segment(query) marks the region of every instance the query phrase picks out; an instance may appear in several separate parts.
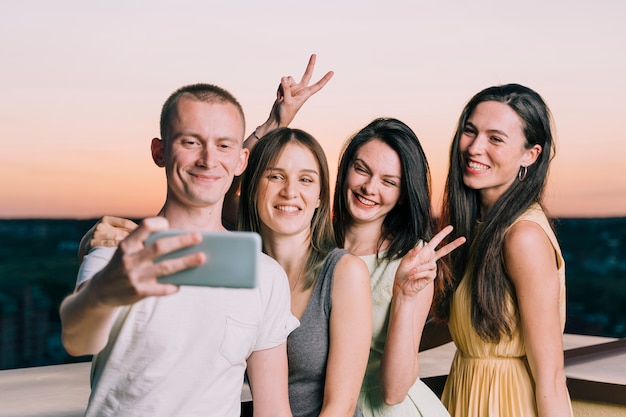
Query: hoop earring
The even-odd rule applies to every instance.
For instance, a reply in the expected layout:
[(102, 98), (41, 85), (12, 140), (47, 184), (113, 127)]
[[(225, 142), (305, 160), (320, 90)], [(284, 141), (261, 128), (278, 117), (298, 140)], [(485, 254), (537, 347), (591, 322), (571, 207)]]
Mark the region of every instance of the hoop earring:
[(519, 171), (518, 174), (518, 179), (521, 183), (522, 182), (525, 180), (528, 170), (529, 169), (525, 166), (521, 166)]

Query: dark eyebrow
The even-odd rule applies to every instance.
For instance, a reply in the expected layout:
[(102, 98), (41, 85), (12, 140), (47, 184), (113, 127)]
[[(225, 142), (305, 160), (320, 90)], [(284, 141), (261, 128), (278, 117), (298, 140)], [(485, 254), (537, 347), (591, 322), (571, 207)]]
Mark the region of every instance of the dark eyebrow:
[(508, 135), (504, 132), (496, 129), (492, 129), (487, 131), (489, 134), (493, 134), (506, 137), (507, 139), (508, 137)]
[(357, 162), (365, 166), (366, 169), (371, 170), (368, 164), (363, 160), (355, 157), (354, 161), (355, 163)]
[[(355, 162), (359, 162), (359, 163), (363, 164), (368, 171), (372, 171), (371, 170), (369, 166), (366, 162), (359, 158), (355, 158)], [(385, 178), (395, 178), (399, 180), (401, 180), (401, 176), (385, 174), (385, 175), (382, 176)]]
[[(508, 138), (508, 135), (503, 131), (501, 131), (497, 129), (490, 129), (486, 131), (488, 132), (486, 133), (493, 134), (494, 134), (506, 137)], [(470, 127), (474, 129), (474, 130), (478, 130), (474, 124), (470, 121), (466, 121), (465, 125)]]

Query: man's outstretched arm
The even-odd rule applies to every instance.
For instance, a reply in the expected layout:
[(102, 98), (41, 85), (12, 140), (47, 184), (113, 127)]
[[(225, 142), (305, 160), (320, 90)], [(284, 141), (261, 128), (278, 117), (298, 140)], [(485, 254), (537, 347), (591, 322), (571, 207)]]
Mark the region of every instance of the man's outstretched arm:
[[(62, 326), (62, 343), (69, 354), (76, 356), (94, 354), (102, 350), (106, 345), (115, 314), (119, 306), (132, 304), (146, 297), (170, 295), (178, 291), (178, 287), (170, 284), (162, 284), (157, 281), (158, 277), (202, 264), (205, 260), (205, 254), (197, 253), (174, 259), (154, 263), (156, 258), (172, 251), (199, 243), (202, 237), (196, 232), (161, 239), (148, 246), (144, 246), (145, 239), (153, 232), (168, 229), (167, 219), (157, 217), (144, 220), (139, 227), (123, 240), (106, 266), (78, 287), (77, 291), (65, 298), (60, 306), (60, 314)], [(95, 258), (84, 262), (103, 262)]]

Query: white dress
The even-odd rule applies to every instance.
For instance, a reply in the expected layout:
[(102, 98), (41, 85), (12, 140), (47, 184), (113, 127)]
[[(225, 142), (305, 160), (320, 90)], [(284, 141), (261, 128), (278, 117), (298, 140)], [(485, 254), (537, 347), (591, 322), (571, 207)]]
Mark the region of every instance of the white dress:
[(388, 328), (390, 307), (392, 299), (392, 288), (396, 271), (400, 263), (400, 259), (389, 262), (383, 259), (377, 266), (377, 255), (373, 254), (360, 257), (366, 264), (370, 273), (371, 281), (373, 324), (373, 332), (368, 363), (357, 406), (365, 417), (383, 416), (402, 417), (413, 417), (417, 416), (432, 417), (449, 417), (449, 414), (436, 395), (418, 378), (410, 389), (404, 401), (396, 405), (389, 406), (384, 403), (379, 380), (380, 366)]

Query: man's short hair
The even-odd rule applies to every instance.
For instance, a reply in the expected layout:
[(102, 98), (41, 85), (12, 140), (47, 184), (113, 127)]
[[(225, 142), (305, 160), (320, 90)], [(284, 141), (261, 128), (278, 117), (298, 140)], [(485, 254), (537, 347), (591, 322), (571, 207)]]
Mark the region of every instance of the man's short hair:
[(198, 83), (181, 87), (169, 96), (162, 108), (160, 120), (160, 134), (162, 139), (166, 140), (170, 132), (172, 121), (177, 114), (177, 105), (181, 98), (187, 97), (198, 101), (210, 103), (231, 103), (237, 108), (240, 114), (243, 126), (245, 132), (245, 118), (242, 106), (232, 94), (223, 88), (210, 84)]

